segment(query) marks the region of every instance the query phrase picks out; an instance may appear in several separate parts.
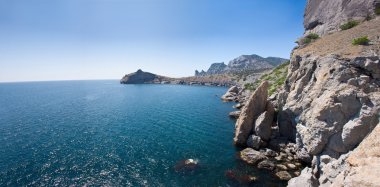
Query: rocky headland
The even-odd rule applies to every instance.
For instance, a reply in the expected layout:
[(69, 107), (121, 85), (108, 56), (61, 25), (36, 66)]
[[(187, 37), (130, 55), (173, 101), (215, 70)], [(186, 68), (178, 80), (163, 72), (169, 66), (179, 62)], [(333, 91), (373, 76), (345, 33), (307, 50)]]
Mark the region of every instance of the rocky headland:
[(207, 72), (202, 70), (201, 72), (195, 71), (195, 76), (184, 77), (180, 78), (172, 78), (151, 73), (140, 70), (130, 74), (125, 75), (120, 81), (121, 84), (174, 84), (195, 85), (218, 86), (227, 86), (238, 85), (242, 81), (250, 82), (254, 81), (264, 73), (269, 71), (289, 60), (276, 57), (272, 57), (264, 58), (257, 55), (243, 55), (230, 61), (228, 65), (226, 65), (223, 63), (215, 63), (211, 65)]
[[(239, 153), (241, 159), (258, 168), (270, 168), (274, 175), (283, 180), (290, 180), (288, 186), (380, 186), (379, 180), (377, 176), (380, 170), (379, 118), (380, 114), (380, 22), (379, 12), (380, 4), (377, 0), (360, 0), (356, 1), (342, 0), (333, 1), (327, 0), (309, 0), (305, 12), (305, 35), (300, 40), (306, 39), (312, 34), (313, 38), (301, 44), (292, 51), (290, 63), (282, 67), (287, 69), (286, 76), (282, 77), (280, 72), (274, 70), (261, 76), (256, 82), (248, 86), (252, 91), (247, 92), (247, 85), (232, 87), (221, 99), (228, 101), (236, 101), (241, 108), (238, 116), (234, 113), (236, 119), (234, 144), (245, 149)], [(358, 38), (367, 38), (366, 42), (357, 44), (353, 41)]]

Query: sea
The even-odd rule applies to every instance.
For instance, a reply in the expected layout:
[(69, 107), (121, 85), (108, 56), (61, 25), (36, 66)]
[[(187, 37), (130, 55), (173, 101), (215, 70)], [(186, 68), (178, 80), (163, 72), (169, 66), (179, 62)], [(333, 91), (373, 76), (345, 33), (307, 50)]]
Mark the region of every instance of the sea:
[[(232, 144), (235, 120), (228, 117), (228, 112), (235, 111), (232, 107), (235, 103), (224, 103), (220, 98), (228, 88), (220, 87), (146, 84), (134, 85), (122, 85), (116, 80), (97, 80), (95, 81), (63, 81), (0, 83), (0, 186), (158, 186), (285, 186), (284, 182), (276, 180), (272, 173), (256, 169), (252, 166), (247, 165), (237, 158), (238, 148)], [(187, 159), (192, 159), (197, 162), (197, 167), (190, 170), (177, 170), (175, 166)], [(256, 177), (256, 182), (246, 183), (227, 176), (231, 172), (240, 176), (247, 175)]]

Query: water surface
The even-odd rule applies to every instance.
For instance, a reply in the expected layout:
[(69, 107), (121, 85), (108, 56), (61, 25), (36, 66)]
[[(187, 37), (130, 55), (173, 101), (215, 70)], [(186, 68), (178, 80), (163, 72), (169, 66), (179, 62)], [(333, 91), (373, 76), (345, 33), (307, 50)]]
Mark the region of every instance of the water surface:
[[(260, 180), (252, 185), (259, 186), (284, 184), (272, 180), (270, 173), (259, 172), (236, 159), (236, 149), (232, 144), (234, 121), (226, 116), (234, 103), (222, 103), (220, 97), (227, 88), (213, 87), (168, 85), (121, 85), (116, 81), (57, 81), (55, 82), (7, 83), (0, 84), (0, 186), (67, 186), (71, 185), (108, 186), (236, 186), (243, 185), (225, 178), (225, 170), (232, 169), (258, 176)], [(178, 161), (189, 158), (198, 159), (201, 167), (191, 173), (176, 173), (173, 168)]]

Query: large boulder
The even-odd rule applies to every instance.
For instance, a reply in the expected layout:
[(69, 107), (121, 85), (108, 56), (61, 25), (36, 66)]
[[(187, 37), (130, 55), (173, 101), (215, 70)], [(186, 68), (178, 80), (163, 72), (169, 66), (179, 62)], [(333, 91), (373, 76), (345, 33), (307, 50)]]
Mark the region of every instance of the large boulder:
[(315, 187), (319, 186), (318, 180), (316, 179), (312, 173), (312, 169), (310, 168), (306, 168), (304, 169), (303, 169), (300, 176), (293, 178), (288, 181), (288, 187)]
[(228, 89), (226, 93), (221, 97), (222, 100), (227, 101), (232, 101), (236, 100), (239, 92), (239, 88), (236, 86), (232, 86), (232, 87)]
[(254, 123), (259, 115), (265, 111), (267, 102), (268, 94), (268, 89), (269, 85), (267, 81), (264, 81), (256, 90), (251, 96), (248, 100), (245, 106), (242, 108), (240, 116), (236, 123), (235, 128), (235, 134), (234, 141), (235, 145), (246, 145), (247, 140), (250, 134), (251, 134), (254, 127)]
[(250, 164), (254, 165), (260, 162), (261, 161), (268, 159), (264, 154), (251, 148), (247, 148), (243, 150), (239, 153), (240, 158), (247, 163)]
[(255, 134), (261, 138), (262, 140), (267, 141), (269, 140), (271, 136), (272, 126), (274, 118), (274, 113), (275, 111), (273, 106), (271, 102), (269, 101), (267, 102), (266, 111), (261, 114), (257, 119), (255, 123)]

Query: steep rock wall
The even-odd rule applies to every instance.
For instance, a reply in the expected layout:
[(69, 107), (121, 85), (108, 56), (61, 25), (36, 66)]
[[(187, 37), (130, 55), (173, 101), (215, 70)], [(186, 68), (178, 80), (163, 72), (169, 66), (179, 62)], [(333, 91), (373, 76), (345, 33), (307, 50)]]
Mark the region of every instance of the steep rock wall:
[(316, 33), (320, 35), (323, 35), (339, 30), (340, 25), (350, 20), (358, 20), (362, 21), (374, 15), (375, 8), (380, 6), (380, 1), (376, 0), (308, 0), (305, 12), (304, 26), (307, 33)]

